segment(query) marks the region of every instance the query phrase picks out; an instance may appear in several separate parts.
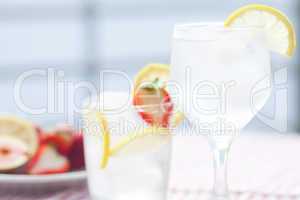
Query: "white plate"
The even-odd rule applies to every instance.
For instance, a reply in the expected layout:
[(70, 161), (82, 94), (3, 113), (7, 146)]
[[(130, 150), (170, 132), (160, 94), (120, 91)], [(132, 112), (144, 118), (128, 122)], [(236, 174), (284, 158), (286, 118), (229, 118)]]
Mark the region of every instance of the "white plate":
[(71, 172), (59, 174), (49, 175), (20, 175), (4, 174), (0, 174), (0, 188), (4, 186), (23, 187), (61, 187), (75, 185), (85, 183), (86, 177), (86, 172), (84, 171), (77, 171), (75, 172)]

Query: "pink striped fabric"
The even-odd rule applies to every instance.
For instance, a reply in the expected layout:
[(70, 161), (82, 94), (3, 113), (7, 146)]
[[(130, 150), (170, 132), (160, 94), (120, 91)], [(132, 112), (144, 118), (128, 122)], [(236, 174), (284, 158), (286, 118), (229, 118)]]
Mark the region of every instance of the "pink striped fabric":
[[(244, 133), (234, 141), (231, 150), (229, 157), (228, 174), (228, 181), (232, 199), (242, 200), (259, 199), (285, 200), (294, 199), (300, 200), (300, 160), (299, 156), (300, 150), (300, 137), (293, 134), (282, 134)], [(171, 180), (170, 199), (179, 200), (206, 199), (213, 184), (213, 165), (211, 152), (206, 137), (197, 136), (179, 136), (175, 138), (174, 145)]]
[[(39, 192), (39, 193), (32, 191), (29, 193), (18, 191), (13, 192), (11, 191), (4, 192), (0, 192), (0, 199), (3, 200), (90, 200), (89, 196), (88, 191), (86, 187), (80, 188), (72, 188), (61, 191), (53, 192)], [(280, 195), (264, 193), (250, 192), (231, 192), (231, 200), (300, 200), (300, 195)], [(209, 192), (201, 190), (190, 190), (186, 189), (184, 190), (180, 190), (172, 187), (169, 191), (168, 200), (209, 200)]]
[[(251, 192), (240, 192), (236, 191), (232, 192), (231, 191), (230, 198), (232, 200), (298, 200), (300, 199), (300, 195), (280, 195), (263, 193)], [(169, 194), (169, 200), (210, 200), (210, 193), (206, 191), (200, 190), (187, 190), (189, 189), (183, 190), (179, 190), (175, 188), (171, 188)]]

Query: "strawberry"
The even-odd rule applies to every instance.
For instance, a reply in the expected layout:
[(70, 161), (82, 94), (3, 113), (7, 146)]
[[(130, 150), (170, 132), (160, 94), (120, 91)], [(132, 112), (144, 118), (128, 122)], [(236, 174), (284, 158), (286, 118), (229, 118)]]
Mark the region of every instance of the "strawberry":
[(68, 155), (68, 159), (69, 159), (71, 165), (71, 169), (73, 170), (77, 170), (81, 169), (85, 167), (84, 158), (84, 154), (83, 139), (82, 134), (75, 134), (74, 137), (72, 145)]
[(61, 125), (57, 125), (55, 129), (50, 133), (44, 134), (42, 134), (41, 141), (41, 143), (46, 144), (51, 144), (55, 146), (57, 148), (58, 152), (65, 156), (67, 156), (70, 150), (73, 140), (73, 133), (75, 132), (70, 125), (64, 124), (59, 124)]
[(70, 170), (70, 165), (68, 159), (57, 152), (54, 146), (47, 144), (41, 144), (37, 152), (27, 165), (27, 173), (30, 174), (35, 174), (39, 175), (48, 174), (53, 174), (66, 172)]
[(151, 125), (155, 125), (164, 127), (168, 127), (169, 125), (169, 121), (172, 114), (173, 109), (173, 105), (169, 94), (166, 90), (166, 89), (157, 85), (155, 81), (153, 83), (140, 88), (136, 91), (133, 99), (133, 103), (136, 107), (138, 110), (139, 114), (145, 122)]
[(70, 137), (66, 137), (63, 135), (62, 134), (50, 133), (51, 134), (47, 134), (43, 135), (42, 139), (42, 143), (45, 144), (49, 144), (54, 145), (59, 153), (66, 156), (69, 152), (73, 141), (71, 134)]

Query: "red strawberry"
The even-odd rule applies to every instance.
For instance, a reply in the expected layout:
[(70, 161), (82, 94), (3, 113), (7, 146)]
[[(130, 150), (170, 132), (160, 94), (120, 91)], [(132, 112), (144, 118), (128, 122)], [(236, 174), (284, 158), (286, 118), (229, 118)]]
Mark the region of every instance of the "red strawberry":
[(41, 141), (41, 143), (45, 144), (49, 144), (54, 145), (61, 154), (66, 156), (68, 154), (73, 141), (73, 137), (72, 135), (74, 131), (69, 125), (65, 124), (63, 124), (56, 126), (56, 127), (52, 132), (44, 134), (42, 134)]
[(34, 156), (28, 164), (27, 167), (27, 173), (32, 174), (40, 174), (38, 175), (47, 174), (52, 174), (61, 173), (69, 171), (70, 167), (70, 165), (68, 159), (57, 152), (54, 146), (47, 144), (42, 144), (35, 155)]
[(71, 148), (72, 142), (73, 142), (72, 135), (69, 136), (71, 137), (67, 137), (61, 134), (52, 133), (50, 134), (45, 134), (42, 138), (42, 143), (45, 144), (49, 144), (54, 145), (59, 153), (66, 156), (69, 152)]
[(69, 151), (68, 157), (71, 165), (71, 169), (73, 170), (77, 170), (82, 169), (85, 167), (84, 159), (84, 155), (83, 138), (81, 133), (79, 134), (75, 134), (74, 137), (70, 152)]
[(73, 139), (74, 135), (76, 132), (71, 125), (67, 124), (58, 124), (54, 130), (53, 131), (54, 134), (57, 135), (58, 135), (60, 142), (61, 140), (60, 144), (63, 144), (57, 148), (59, 148), (59, 152), (63, 154), (64, 155), (68, 155), (69, 152), (72, 144), (73, 143)]
[(152, 125), (156, 125), (164, 127), (168, 127), (169, 125), (169, 121), (173, 110), (173, 106), (169, 93), (163, 88), (150, 85), (149, 87), (145, 87), (138, 89), (134, 96), (133, 103), (136, 107), (137, 108), (140, 115), (148, 124)]

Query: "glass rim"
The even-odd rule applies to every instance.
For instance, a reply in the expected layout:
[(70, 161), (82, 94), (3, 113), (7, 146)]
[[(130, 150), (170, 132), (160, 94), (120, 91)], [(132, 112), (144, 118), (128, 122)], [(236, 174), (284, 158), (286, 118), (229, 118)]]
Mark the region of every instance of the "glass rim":
[[(260, 26), (248, 25), (243, 26), (225, 27), (223, 22), (196, 22), (194, 23), (179, 23), (174, 25), (173, 38), (178, 39), (192, 40), (207, 41), (214, 41), (220, 39), (220, 37), (212, 39), (210, 33), (219, 34), (235, 33), (239, 33), (252, 32), (254, 31), (258, 33), (263, 32), (264, 28)], [(206, 34), (207, 38), (201, 37), (201, 34)]]
[(251, 25), (242, 25), (229, 27), (225, 27), (223, 22), (193, 22), (191, 23), (178, 23), (173, 26), (175, 27), (174, 30), (177, 31), (181, 31), (177, 29), (187, 30), (187, 28), (196, 28), (206, 30), (209, 28), (210, 29), (212, 29), (224, 31), (232, 31), (247, 30), (252, 29), (263, 30), (263, 27), (259, 26)]

